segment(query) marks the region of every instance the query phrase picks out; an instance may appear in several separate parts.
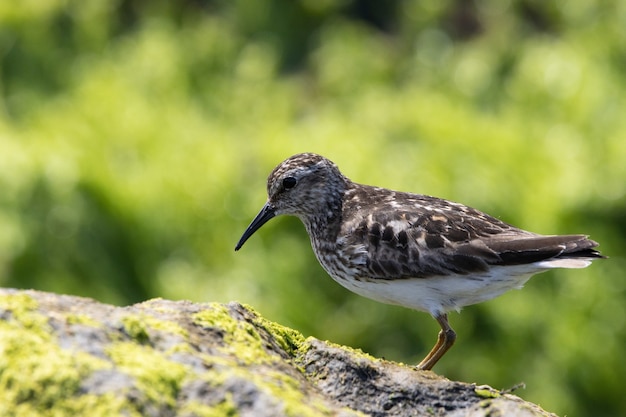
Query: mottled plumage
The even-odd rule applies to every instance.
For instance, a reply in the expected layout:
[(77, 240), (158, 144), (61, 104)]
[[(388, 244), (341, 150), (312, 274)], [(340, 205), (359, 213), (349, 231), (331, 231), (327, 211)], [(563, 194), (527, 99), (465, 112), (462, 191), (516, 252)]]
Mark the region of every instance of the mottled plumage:
[(532, 275), (553, 268), (580, 268), (588, 266), (592, 260), (604, 257), (594, 249), (598, 244), (583, 235), (541, 235), (519, 229), (470, 207), (438, 198), (358, 184), (343, 176), (335, 164), (320, 155), (306, 153), (292, 156), (276, 167), (269, 176), (267, 183), (268, 201), (244, 233), (236, 247), (237, 251), (253, 233), (271, 218), (281, 214), (294, 215), (302, 220), (310, 237), (317, 259), (334, 280), (355, 293), (385, 303), (398, 305), (430, 313), (442, 327), (437, 343), (417, 368), (430, 369), (453, 344), (456, 336), (447, 320), (447, 312), (493, 298), (513, 288), (520, 288)]

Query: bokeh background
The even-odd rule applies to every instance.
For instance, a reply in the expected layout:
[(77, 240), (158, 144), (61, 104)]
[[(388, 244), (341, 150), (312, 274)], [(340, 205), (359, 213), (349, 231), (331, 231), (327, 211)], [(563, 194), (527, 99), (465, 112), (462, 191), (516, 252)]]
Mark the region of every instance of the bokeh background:
[(331, 158), (354, 181), (444, 197), (473, 206), (521, 227), (546, 234), (587, 232), (610, 258), (583, 270), (553, 271), (533, 278), (524, 289), (450, 315), (459, 342), (434, 369), (447, 377), (506, 389), (524, 381), (527, 389), (515, 392), (563, 416), (626, 416), (626, 276), (626, 1), (457, 0), (391, 1), (326, 0), (252, 1), (27, 0), (0, 3), (0, 285), (88, 296), (122, 306), (154, 297), (248, 303), (265, 316), (313, 336), (356, 347), (391, 360), (417, 363), (434, 343), (439, 326), (426, 314), (376, 303), (351, 294), (332, 281), (317, 264), (303, 226), (294, 218), (275, 219), (263, 228), (236, 254), (233, 246), (265, 200), (265, 180), (272, 167), (291, 154), (310, 150)]

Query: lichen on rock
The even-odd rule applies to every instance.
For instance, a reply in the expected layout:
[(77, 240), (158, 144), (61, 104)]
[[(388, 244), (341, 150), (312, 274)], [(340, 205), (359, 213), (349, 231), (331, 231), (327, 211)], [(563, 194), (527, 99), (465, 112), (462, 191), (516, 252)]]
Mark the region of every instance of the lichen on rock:
[(264, 319), (251, 308), (240, 304), (196, 303), (157, 299), (127, 307), (115, 307), (84, 298), (31, 291), (0, 289), (0, 415), (23, 416), (112, 416), (290, 416), (484, 416), (488, 415), (547, 416), (551, 414), (510, 394), (501, 393), (488, 387), (451, 381), (429, 372), (416, 371), (409, 367), (378, 359), (351, 349), (304, 337), (296, 331)]

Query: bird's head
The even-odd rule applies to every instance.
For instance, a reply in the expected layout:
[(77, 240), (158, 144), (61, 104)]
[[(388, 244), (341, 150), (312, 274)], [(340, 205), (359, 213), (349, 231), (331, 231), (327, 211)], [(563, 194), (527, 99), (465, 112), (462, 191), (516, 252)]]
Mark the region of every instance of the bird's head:
[(284, 214), (298, 216), (308, 227), (314, 220), (332, 217), (334, 212), (340, 203), (342, 194), (345, 189), (348, 179), (343, 176), (335, 164), (329, 160), (319, 155), (311, 153), (303, 153), (292, 156), (281, 163), (270, 173), (267, 182), (268, 200), (264, 206), (245, 231), (234, 250), (238, 250), (252, 234), (273, 217)]

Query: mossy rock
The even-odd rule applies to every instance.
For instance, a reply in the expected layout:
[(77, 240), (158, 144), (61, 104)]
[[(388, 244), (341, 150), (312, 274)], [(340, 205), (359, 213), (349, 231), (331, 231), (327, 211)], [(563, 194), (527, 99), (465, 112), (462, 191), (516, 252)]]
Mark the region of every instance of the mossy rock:
[(205, 304), (157, 299), (128, 307), (115, 307), (84, 298), (33, 291), (0, 289), (0, 415), (23, 416), (224, 416), (489, 416), (554, 416), (535, 405), (485, 386), (450, 381), (431, 372), (417, 371), (407, 366), (373, 358), (358, 351), (311, 338), (305, 339), (300, 333), (264, 319), (250, 308), (237, 303)]

